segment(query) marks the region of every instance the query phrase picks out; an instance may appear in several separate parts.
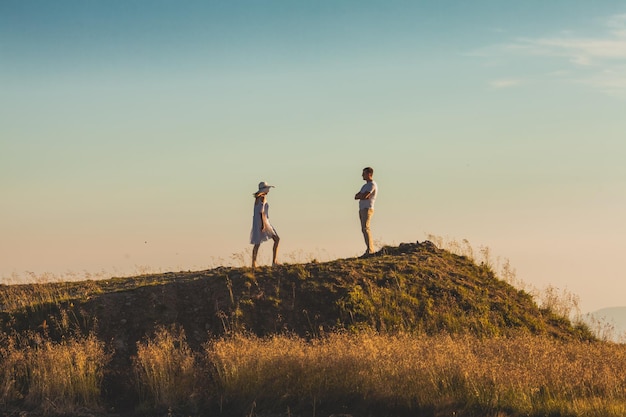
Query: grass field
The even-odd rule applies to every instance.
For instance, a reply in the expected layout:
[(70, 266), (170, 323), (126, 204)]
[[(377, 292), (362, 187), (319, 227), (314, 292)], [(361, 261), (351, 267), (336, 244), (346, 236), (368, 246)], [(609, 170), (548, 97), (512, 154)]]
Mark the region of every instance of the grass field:
[[(373, 258), (339, 260), (327, 263), (289, 264), (274, 268), (218, 268), (206, 271), (157, 274), (74, 282), (59, 281), (0, 286), (0, 414), (54, 415), (293, 416), (367, 415), (372, 417), (393, 416), (591, 416), (626, 416), (626, 346), (597, 338), (583, 325), (569, 322), (578, 300), (553, 289), (534, 297), (498, 278), (488, 257), (476, 265), (466, 246), (459, 246), (456, 254), (428, 243), (386, 248)], [(499, 275), (514, 281), (514, 271), (504, 262)]]
[[(181, 329), (159, 328), (154, 336), (139, 343), (137, 354), (132, 360), (137, 412), (158, 414), (174, 410), (182, 415), (213, 413), (228, 415), (327, 415), (340, 413), (378, 415), (430, 415), (447, 412), (458, 415), (545, 416), (626, 416), (626, 345), (603, 342), (558, 341), (552, 338), (522, 334), (515, 337), (497, 338), (446, 335), (430, 336), (404, 334), (388, 335), (367, 332), (355, 334), (335, 333), (309, 340), (294, 336), (279, 335), (263, 338), (250, 335), (235, 335), (210, 341), (197, 353), (191, 350)], [(88, 410), (104, 413), (108, 410), (103, 389), (103, 379), (110, 357), (103, 342), (89, 336), (73, 338), (56, 343), (47, 340), (4, 338), (0, 352), (0, 404), (6, 413), (26, 408), (45, 415), (80, 414)]]

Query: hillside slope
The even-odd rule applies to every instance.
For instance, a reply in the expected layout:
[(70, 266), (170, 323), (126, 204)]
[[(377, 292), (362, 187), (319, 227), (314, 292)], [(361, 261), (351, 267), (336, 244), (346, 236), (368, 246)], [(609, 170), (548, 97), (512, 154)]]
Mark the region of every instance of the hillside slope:
[(10, 291), (44, 291), (58, 295), (53, 303), (12, 310), (6, 301), (0, 317), (4, 331), (45, 330), (55, 338), (69, 331), (95, 332), (103, 340), (111, 342), (117, 353), (132, 353), (138, 340), (151, 334), (156, 326), (177, 324), (183, 327), (191, 344), (197, 346), (213, 337), (236, 331), (245, 331), (260, 335), (288, 332), (310, 337), (339, 329), (370, 329), (389, 331), (469, 333), (485, 336), (497, 336), (519, 331), (551, 335), (561, 338), (592, 338), (587, 330), (573, 327), (569, 321), (539, 309), (529, 295), (496, 278), (488, 267), (476, 265), (469, 259), (438, 248), (428, 241), (384, 248), (375, 255), (365, 259), (353, 258), (322, 263), (296, 264), (256, 268), (218, 268), (206, 271), (169, 273), (94, 281), (13, 286), (0, 286), (1, 299), (10, 300)]

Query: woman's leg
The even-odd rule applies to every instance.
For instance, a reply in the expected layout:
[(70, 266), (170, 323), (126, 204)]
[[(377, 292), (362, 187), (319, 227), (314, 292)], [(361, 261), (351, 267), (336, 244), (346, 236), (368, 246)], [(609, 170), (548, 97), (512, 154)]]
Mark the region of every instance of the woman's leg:
[(256, 264), (257, 256), (260, 244), (255, 244), (252, 251), (252, 268), (256, 268)]
[(277, 260), (277, 256), (280, 238), (276, 235), (274, 235), (273, 238), (274, 242), (273, 249), (273, 265), (277, 265), (278, 264)]

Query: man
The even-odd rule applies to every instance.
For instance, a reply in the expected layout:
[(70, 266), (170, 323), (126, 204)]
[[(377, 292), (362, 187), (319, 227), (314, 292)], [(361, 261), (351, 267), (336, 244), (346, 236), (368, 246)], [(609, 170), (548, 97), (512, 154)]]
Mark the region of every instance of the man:
[(362, 177), (366, 182), (355, 196), (355, 200), (359, 200), (359, 216), (361, 224), (361, 228), (367, 249), (363, 256), (367, 256), (374, 253), (373, 244), (373, 240), (371, 235), (370, 224), (374, 209), (374, 205), (377, 193), (377, 185), (373, 178), (373, 168), (369, 167), (363, 168)]

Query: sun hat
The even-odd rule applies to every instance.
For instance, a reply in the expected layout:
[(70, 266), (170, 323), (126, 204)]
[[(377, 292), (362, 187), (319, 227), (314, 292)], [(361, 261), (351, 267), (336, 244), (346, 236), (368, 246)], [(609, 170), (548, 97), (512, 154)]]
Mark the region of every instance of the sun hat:
[(271, 185), (264, 181), (263, 181), (258, 184), (258, 190), (255, 194), (261, 193), (265, 193), (269, 192), (270, 188), (275, 188), (275, 186)]

